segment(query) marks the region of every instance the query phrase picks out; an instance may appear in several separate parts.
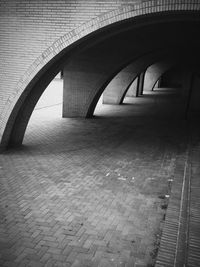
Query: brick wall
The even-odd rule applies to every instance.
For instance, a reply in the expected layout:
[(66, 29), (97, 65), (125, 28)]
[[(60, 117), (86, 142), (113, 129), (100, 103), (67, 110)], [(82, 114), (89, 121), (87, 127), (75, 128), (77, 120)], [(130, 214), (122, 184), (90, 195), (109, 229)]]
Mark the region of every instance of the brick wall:
[(55, 42), (55, 40), (76, 28), (85, 22), (89, 21), (103, 13), (116, 9), (123, 4), (127, 3), (128, 4), (133, 3), (133, 1), (123, 1), (91, 0), (87, 1), (83, 0), (33, 0), (29, 1), (25, 0), (1, 0), (0, 3), (0, 84), (0, 113), (1, 115), (0, 122), (2, 122), (6, 114), (1, 112), (9, 105), (8, 99), (19, 85), (20, 79), (27, 70), (42, 53)]
[(1, 137), (10, 114), (17, 100), (28, 84), (39, 70), (55, 55), (65, 47), (77, 40), (88, 33), (94, 30), (114, 22), (138, 15), (148, 13), (160, 11), (182, 9), (180, 10), (195, 9), (199, 9), (199, 0), (155, 0), (149, 1), (135, 0), (60, 0), (1, 0), (0, 3), (0, 95), (0, 137)]

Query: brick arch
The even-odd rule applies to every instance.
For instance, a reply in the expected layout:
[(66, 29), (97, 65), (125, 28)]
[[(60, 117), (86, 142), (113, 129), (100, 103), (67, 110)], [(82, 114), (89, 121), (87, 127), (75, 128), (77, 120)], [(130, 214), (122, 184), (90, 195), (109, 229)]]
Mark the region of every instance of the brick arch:
[[(172, 51), (168, 51), (165, 50), (161, 51), (153, 51), (150, 53), (145, 54), (140, 57), (136, 59), (127, 66), (122, 70), (113, 78), (105, 89), (103, 96), (103, 103), (106, 104), (122, 104), (129, 87), (139, 74), (143, 72), (151, 65), (157, 61), (164, 58), (175, 57), (176, 55), (176, 51), (170, 52)], [(119, 80), (121, 81), (120, 85), (118, 81)]]
[[(175, 11), (196, 11), (200, 10), (200, 3), (196, 0), (186, 0), (179, 2), (179, 0), (154, 0), (150, 1), (147, 1), (137, 4), (123, 6), (116, 10), (109, 12), (97, 17), (66, 34), (58, 39), (39, 56), (27, 70), (17, 83), (15, 90), (9, 98), (7, 102), (7, 106), (4, 110), (2, 115), (4, 119), (1, 128), (2, 135), (1, 146), (3, 148), (9, 144), (10, 137), (17, 115), (20, 111), (26, 97), (31, 91), (33, 87), (40, 79), (44, 75), (45, 71), (49, 68), (61, 58), (63, 53), (66, 53), (66, 49), (69, 49), (80, 40), (82, 40), (91, 34), (105, 28), (110, 25), (136, 17), (155, 13)], [(56, 73), (60, 70), (58, 66), (46, 80), (43, 85), (43, 87), (48, 84)]]
[(177, 64), (178, 60), (175, 60), (175, 57), (171, 59), (168, 57), (167, 59), (160, 61), (157, 62), (149, 66), (146, 71), (144, 79), (144, 91), (153, 91), (153, 89), (155, 85), (159, 79), (166, 71), (170, 69), (176, 64)]

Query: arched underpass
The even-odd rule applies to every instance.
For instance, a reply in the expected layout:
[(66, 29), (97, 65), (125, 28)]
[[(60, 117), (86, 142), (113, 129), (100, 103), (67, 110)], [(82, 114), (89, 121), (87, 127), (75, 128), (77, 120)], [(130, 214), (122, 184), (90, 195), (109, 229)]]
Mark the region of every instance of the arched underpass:
[[(57, 72), (63, 69), (64, 84), (63, 97), (63, 117), (91, 117), (100, 96), (107, 86), (116, 75), (128, 65), (132, 62), (137, 75), (141, 72), (141, 64), (144, 69), (152, 64), (152, 58), (157, 62), (157, 54), (167, 50), (167, 54), (175, 55), (179, 59), (186, 65), (191, 64), (195, 65), (198, 64), (199, 54), (199, 38), (197, 38), (199, 29), (199, 17), (197, 12), (187, 12), (165, 12), (162, 14), (145, 15), (145, 19), (141, 16), (124, 21), (120, 23), (105, 27), (101, 30), (95, 32), (88, 37), (78, 42), (70, 49), (64, 49), (47, 64), (32, 80), (21, 94), (11, 113), (2, 136), (1, 147), (16, 146), (22, 143), (25, 131), (32, 112), (40, 96)], [(119, 89), (111, 87), (111, 99), (114, 92)], [(139, 60), (139, 64), (133, 64)]]
[[(11, 261), (26, 264), (32, 262), (43, 265), (47, 263), (80, 266), (129, 266), (150, 266), (155, 264), (156, 260), (163, 260), (162, 255), (157, 258), (158, 248), (165, 252), (173, 251), (169, 258), (173, 263), (175, 255), (184, 260), (183, 254), (179, 252), (175, 254), (176, 244), (184, 244), (180, 241), (171, 244), (171, 238), (178, 238), (176, 231), (179, 218), (182, 178), (189, 175), (188, 166), (193, 163), (193, 182), (198, 176), (199, 130), (196, 124), (182, 119), (184, 115), (177, 104), (180, 96), (167, 88), (160, 88), (153, 91), (144, 93), (141, 97), (126, 97), (123, 105), (98, 105), (94, 114), (94, 119), (61, 118), (61, 113), (54, 117), (56, 107), (51, 107), (35, 111), (26, 133), (23, 147), (18, 150), (11, 150), (4, 154), (1, 160), (3, 168), (3, 187), (9, 185), (5, 191), (6, 195), (2, 196), (2, 207), (5, 215), (7, 230), (4, 234), (10, 236), (9, 249), (9, 259), (3, 254), (2, 263)], [(161, 243), (161, 234), (167, 235), (167, 244)], [(166, 213), (166, 208), (169, 203), (167, 211), (171, 210), (171, 214)], [(48, 118), (51, 113), (53, 118)]]
[[(198, 244), (198, 205), (199, 141), (199, 128), (196, 120), (193, 120), (193, 113), (198, 113), (198, 104), (199, 69), (196, 64), (199, 58), (198, 49), (199, 41), (196, 37), (199, 29), (198, 15), (186, 13), (176, 17), (169, 13), (160, 20), (160, 15), (151, 18), (135, 28), (131, 26), (125, 30), (120, 25), (116, 33), (83, 47), (76, 55), (72, 54), (69, 61), (57, 62), (56, 68), (47, 69), (46, 76), (37, 77), (26, 91), (27, 95), (22, 95), (18, 103), (15, 123), (10, 120), (4, 136), (6, 145), (21, 144), (32, 111), (40, 95), (54, 75), (64, 67), (64, 117), (77, 116), (92, 116), (99, 97), (111, 80), (121, 70), (137, 58), (168, 48), (169, 54), (178, 53), (178, 59), (184, 57), (184, 66), (181, 79), (182, 87), (172, 90), (161, 88), (144, 93), (138, 97), (125, 97), (123, 105), (113, 105), (97, 106), (93, 119), (69, 118), (58, 118), (49, 122), (49, 115), (53, 113), (50, 108), (37, 111), (32, 116), (33, 123), (28, 126), (22, 147), (6, 151), (1, 158), (1, 207), (2, 211), (1, 224), (1, 255), (0, 262), (2, 266), (14, 264), (41, 266), (50, 265), (59, 266), (147, 266), (168, 264), (168, 266), (198, 266), (199, 248), (193, 244)], [(42, 112), (49, 114), (41, 123)], [(143, 71), (154, 62), (146, 62)], [(151, 22), (158, 27), (153, 29)], [(88, 90), (80, 91), (83, 86)]]

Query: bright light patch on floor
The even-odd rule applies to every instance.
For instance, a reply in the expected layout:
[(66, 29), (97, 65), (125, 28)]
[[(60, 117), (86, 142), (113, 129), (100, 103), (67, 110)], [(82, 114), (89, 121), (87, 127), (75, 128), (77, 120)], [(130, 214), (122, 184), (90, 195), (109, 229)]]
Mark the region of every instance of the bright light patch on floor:
[(53, 106), (62, 104), (63, 94), (63, 80), (61, 79), (54, 79), (45, 90), (41, 97), (40, 98), (35, 108), (35, 110), (36, 110)]

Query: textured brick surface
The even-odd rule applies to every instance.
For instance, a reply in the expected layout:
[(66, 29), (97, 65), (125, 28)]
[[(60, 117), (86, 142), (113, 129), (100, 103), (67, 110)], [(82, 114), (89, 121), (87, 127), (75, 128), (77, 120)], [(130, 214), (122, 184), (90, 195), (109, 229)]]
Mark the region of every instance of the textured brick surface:
[(1, 63), (0, 70), (0, 136), (2, 136), (5, 127), (10, 114), (16, 102), (29, 83), (42, 68), (56, 55), (65, 48), (76, 41), (90, 33), (109, 24), (140, 15), (171, 10), (199, 10), (199, 0), (184, 0), (180, 2), (179, 0), (161, 1), (154, 0), (148, 1), (137, 0), (137, 1), (124, 0), (96, 1), (98, 0), (79, 1), (71, 0), (67, 1), (61, 0), (57, 1), (53, 0), (37, 0), (28, 2), (25, 0), (15, 0), (11, 1), (1, 0), (0, 5), (0, 59)]
[[(172, 108), (164, 110), (164, 91), (161, 92), (161, 101), (157, 100), (160, 92), (156, 91), (157, 99), (150, 94), (133, 100), (138, 102), (131, 106), (132, 98), (126, 100), (127, 105), (117, 106), (111, 110), (109, 105), (96, 112), (97, 120), (63, 119), (59, 118), (60, 112), (54, 108), (36, 111), (28, 128), (23, 148), (5, 153), (0, 158), (0, 266), (92, 266), (146, 266), (153, 263), (157, 250), (167, 203), (163, 196), (171, 191), (169, 180), (174, 178), (175, 170), (182, 174), (182, 168), (179, 164), (179, 151), (185, 147), (185, 135), (186, 129), (184, 124), (171, 121), (171, 113), (176, 114)], [(172, 104), (173, 95), (171, 94), (165, 99)], [(142, 114), (141, 105), (143, 106), (146, 115)]]
[(195, 120), (192, 126), (192, 130), (193, 134), (190, 141), (190, 152), (189, 150), (190, 156), (189, 166), (190, 184), (189, 182), (190, 189), (188, 197), (190, 201), (188, 207), (188, 222), (189, 224), (187, 228), (188, 232), (187, 239), (187, 247), (188, 251), (187, 256), (187, 262), (188, 266), (198, 266), (200, 261), (200, 225), (199, 227), (200, 215), (199, 207), (200, 201), (200, 190), (199, 173), (200, 169), (199, 164), (199, 155), (200, 151), (199, 140), (199, 133), (200, 133), (199, 129), (194, 131), (197, 128)]
[(200, 191), (199, 182), (199, 132), (198, 121), (193, 120), (188, 124), (187, 131), (187, 138), (184, 146), (180, 147), (177, 165), (174, 172), (174, 179), (171, 181), (172, 185), (171, 196), (165, 218), (165, 223), (160, 244), (159, 252), (157, 257), (156, 266), (190, 266), (197, 267), (199, 266), (200, 252), (199, 246), (200, 242), (199, 211), (199, 195)]

